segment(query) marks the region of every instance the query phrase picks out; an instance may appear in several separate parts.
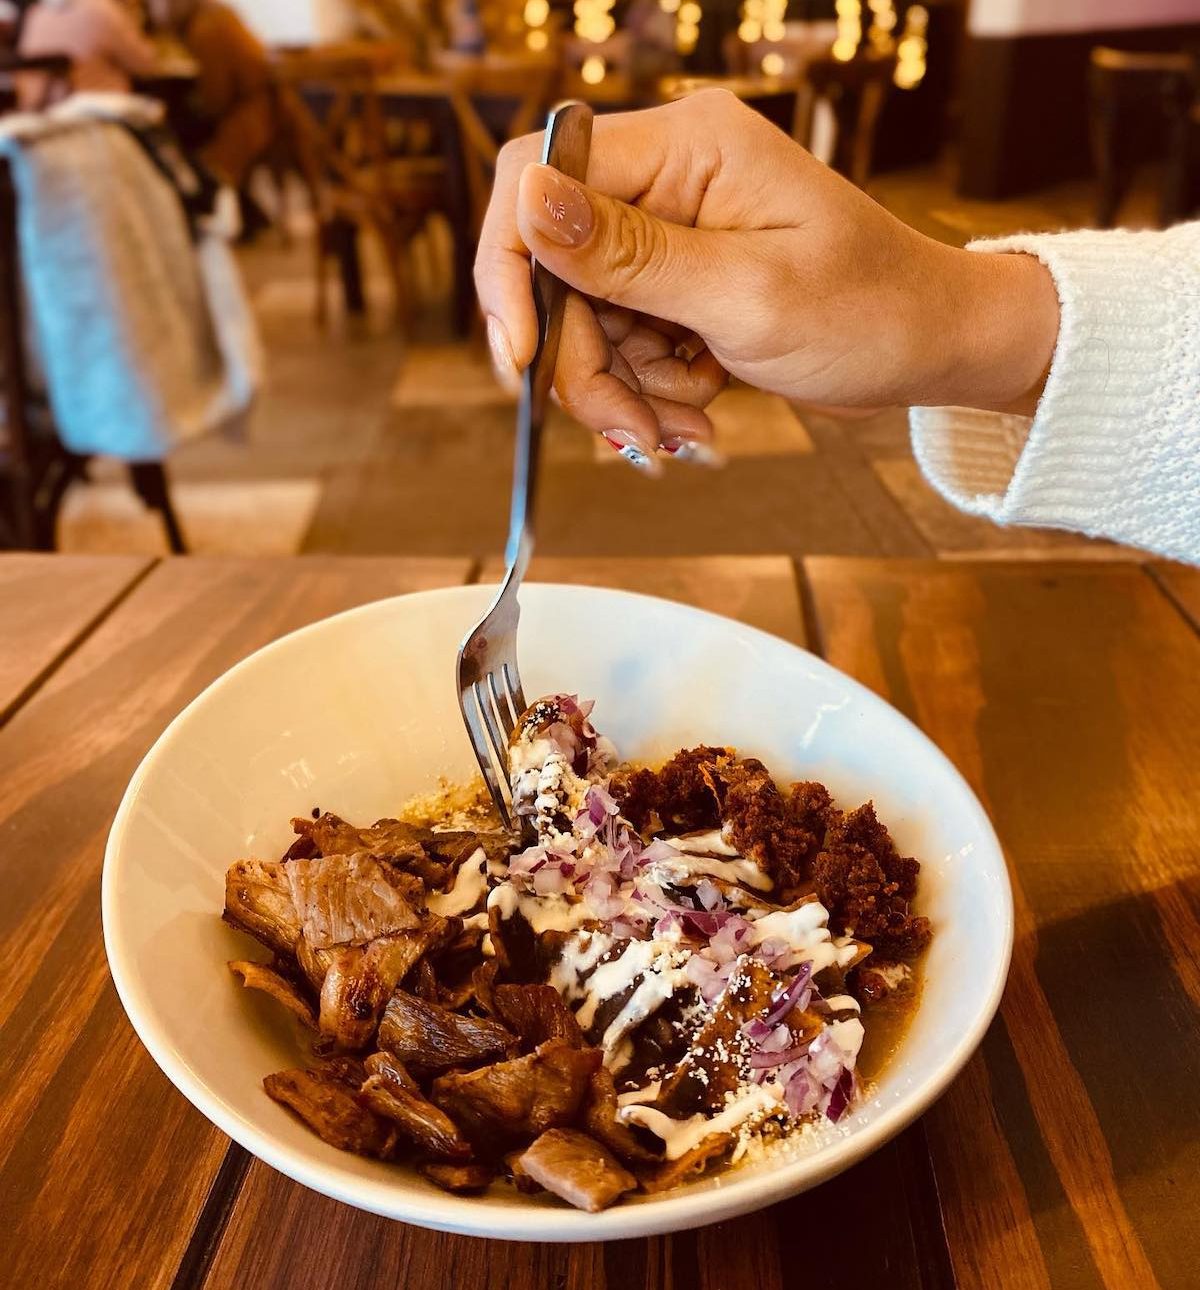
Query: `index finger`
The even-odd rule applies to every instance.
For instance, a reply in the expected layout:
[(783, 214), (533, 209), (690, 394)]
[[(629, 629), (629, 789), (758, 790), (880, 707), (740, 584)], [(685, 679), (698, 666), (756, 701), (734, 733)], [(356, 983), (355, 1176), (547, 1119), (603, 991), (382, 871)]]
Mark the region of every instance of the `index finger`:
[[(678, 223), (694, 224), (708, 179), (718, 167), (706, 163), (705, 148), (710, 148), (713, 164), (720, 154), (715, 131), (691, 129), (683, 140), (686, 163), (674, 174), (672, 162), (679, 158), (682, 127), (678, 117), (687, 104), (691, 118), (729, 109), (723, 92), (708, 105), (709, 94), (643, 111), (602, 115), (595, 119), (586, 183), (618, 200), (637, 201), (652, 213)], [(540, 159), (541, 134), (530, 134), (506, 144), (500, 151), (492, 193), (479, 240), (474, 270), (476, 291), (485, 316), (495, 318), (505, 330), (517, 368), (523, 368), (533, 359), (537, 335), (529, 268), (530, 258), (517, 225), (517, 192), (522, 171)]]

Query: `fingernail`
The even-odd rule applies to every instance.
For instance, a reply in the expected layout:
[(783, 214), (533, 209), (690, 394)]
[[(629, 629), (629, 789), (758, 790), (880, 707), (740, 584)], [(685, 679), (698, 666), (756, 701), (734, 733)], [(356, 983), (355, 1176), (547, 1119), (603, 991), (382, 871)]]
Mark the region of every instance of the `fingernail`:
[(580, 246), (589, 238), (593, 225), (593, 216), (589, 201), (581, 188), (549, 166), (540, 166), (535, 169), (533, 201), (530, 217), (537, 231), (549, 240), (564, 246)]
[(511, 344), (505, 327), (495, 316), (489, 315), (486, 320), (486, 334), (493, 365), (497, 377), (502, 386), (510, 393), (515, 392), (519, 387), (519, 376)]
[(673, 455), (674, 459), (713, 468), (723, 466), (726, 461), (725, 456), (708, 443), (689, 440), (666, 440), (663, 446)]
[(606, 432), (603, 437), (616, 452), (631, 465), (649, 477), (658, 477), (662, 472), (661, 463), (653, 456), (645, 452), (632, 441), (632, 437), (623, 431)]
[(652, 454), (657, 445), (645, 436), (640, 436), (632, 431), (616, 428), (604, 432), (604, 437), (617, 446), (628, 446), (636, 449), (646, 455)]

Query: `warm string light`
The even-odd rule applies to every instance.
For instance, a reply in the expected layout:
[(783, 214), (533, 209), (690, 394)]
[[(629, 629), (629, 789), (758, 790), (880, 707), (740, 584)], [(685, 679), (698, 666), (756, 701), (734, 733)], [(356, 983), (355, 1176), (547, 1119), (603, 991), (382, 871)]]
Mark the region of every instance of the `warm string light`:
[(882, 55), (890, 54), (896, 46), (892, 34), (897, 22), (897, 15), (892, 0), (868, 0), (868, 6), (873, 17), (868, 31), (868, 42), (875, 53)]
[(862, 12), (860, 0), (836, 0), (837, 34), (832, 50), (832, 56), (840, 61), (851, 61), (854, 57), (862, 38)]
[[(754, 44), (760, 41), (777, 42), (783, 39), (786, 33), (785, 20), (788, 0), (744, 0), (741, 9), (741, 19), (737, 32), (740, 39), (747, 44)], [(766, 75), (775, 76), (782, 74), (786, 63), (779, 51), (767, 51), (761, 61), (761, 69)]]
[(917, 4), (911, 6), (906, 13), (904, 32), (896, 48), (897, 64), (893, 79), (897, 87), (904, 89), (914, 89), (925, 76), (926, 66), (928, 12), (924, 6)]
[[(611, 13), (615, 0), (575, 0), (573, 9), (575, 17), (574, 29), (576, 36), (585, 41), (595, 44), (602, 44), (612, 36), (615, 30), (615, 22)], [(585, 58), (579, 73), (586, 84), (593, 85), (600, 83), (607, 74), (607, 63), (599, 53), (589, 55)]]
[(701, 5), (694, 0), (684, 0), (678, 6), (676, 13), (675, 44), (678, 52), (685, 55), (693, 52), (698, 41), (700, 23), (702, 19)]
[(549, 0), (526, 0), (523, 16), (526, 27), (525, 44), (531, 51), (538, 52), (544, 51), (548, 47), (549, 37), (545, 28), (550, 14)]

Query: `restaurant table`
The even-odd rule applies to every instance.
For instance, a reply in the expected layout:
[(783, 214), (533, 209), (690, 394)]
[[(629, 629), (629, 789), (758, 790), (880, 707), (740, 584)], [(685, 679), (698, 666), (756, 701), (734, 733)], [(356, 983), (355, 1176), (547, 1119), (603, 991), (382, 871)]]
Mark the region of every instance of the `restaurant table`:
[(992, 816), (1012, 868), (1017, 933), (1010, 979), (998, 1017), (961, 1075), (924, 1117), (853, 1169), (809, 1192), (745, 1218), (674, 1236), (572, 1246), (488, 1242), (426, 1231), (349, 1208), (289, 1181), (232, 1143), (176, 1093), (132, 1034), (110, 982), (101, 939), (99, 889), (104, 840), (126, 781), (167, 722), (209, 682), (253, 649), (298, 626), (373, 598), (496, 576), (495, 564), (409, 558), (165, 559), (11, 555), (0, 558), (0, 1244), (1, 1279), (11, 1286), (250, 1287), (593, 1288), (597, 1290), (852, 1290), (1196, 1287), (1200, 1256), (1200, 571), (1127, 561), (979, 562), (760, 557), (540, 560), (537, 578), (631, 588), (720, 611), (813, 649), (908, 713), (959, 766)]

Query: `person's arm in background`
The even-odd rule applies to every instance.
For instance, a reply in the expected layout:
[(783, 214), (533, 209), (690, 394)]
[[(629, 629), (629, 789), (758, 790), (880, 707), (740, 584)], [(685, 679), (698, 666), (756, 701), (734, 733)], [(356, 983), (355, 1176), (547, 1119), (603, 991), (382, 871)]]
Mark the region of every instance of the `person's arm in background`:
[(530, 361), (536, 338), (527, 264), (530, 252), (576, 289), (570, 300), (555, 383), (559, 399), (585, 425), (644, 451), (712, 436), (704, 409), (729, 374), (808, 404), (849, 407), (911, 406), (917, 459), (950, 499), (992, 518), (1071, 527), (1200, 561), (1200, 224), (1157, 234), (1073, 234), (1011, 240), (966, 251), (944, 246), (911, 230), (728, 94), (709, 92), (649, 112), (597, 118), (587, 188), (536, 164), (537, 139), (522, 140), (503, 151), (475, 270), (497, 366), (513, 372)]
[(114, 1), (95, 9), (93, 20), (97, 23), (96, 44), (97, 52), (133, 79), (152, 75), (156, 70), (158, 61), (155, 46), (138, 28), (128, 12)]

